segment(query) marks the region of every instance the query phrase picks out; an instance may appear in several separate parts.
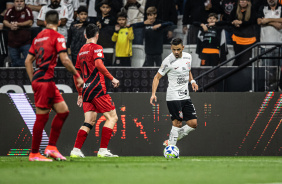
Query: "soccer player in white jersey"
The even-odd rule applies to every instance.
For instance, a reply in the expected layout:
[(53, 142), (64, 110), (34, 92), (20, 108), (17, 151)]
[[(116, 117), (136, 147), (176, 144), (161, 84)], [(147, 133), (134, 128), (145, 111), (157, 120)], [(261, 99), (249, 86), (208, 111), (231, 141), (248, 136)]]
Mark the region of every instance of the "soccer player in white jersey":
[[(182, 52), (184, 48), (183, 41), (179, 38), (174, 38), (171, 43), (171, 47), (172, 53), (164, 59), (160, 68), (154, 78), (152, 86), (152, 95), (150, 99), (150, 103), (154, 106), (154, 101), (157, 102), (156, 92), (160, 79), (167, 73), (169, 83), (167, 90), (166, 99), (169, 112), (171, 116), (172, 123), (172, 127), (169, 138), (168, 140), (164, 141), (163, 146), (176, 145), (177, 141), (188, 135), (192, 131), (197, 127), (197, 119), (196, 112), (189, 95), (188, 86), (188, 82), (190, 82), (194, 91), (198, 91), (198, 86), (193, 78), (191, 71), (192, 58), (190, 54), (185, 52)], [(186, 125), (182, 126), (182, 121), (186, 121)]]

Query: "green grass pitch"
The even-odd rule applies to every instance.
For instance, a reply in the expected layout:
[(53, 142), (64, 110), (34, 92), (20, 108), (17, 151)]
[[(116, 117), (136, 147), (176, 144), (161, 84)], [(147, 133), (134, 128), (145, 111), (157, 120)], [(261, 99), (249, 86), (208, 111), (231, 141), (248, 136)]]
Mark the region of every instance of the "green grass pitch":
[(85, 184), (89, 183), (94, 184), (153, 184), (160, 183), (165, 184), (169, 183), (180, 184), (217, 184), (221, 183), (228, 184), (278, 184), (282, 184), (282, 157), (196, 157), (192, 156), (186, 157), (183, 156), (179, 159), (166, 159), (163, 157), (152, 156), (144, 157), (130, 157), (108, 158), (87, 157), (83, 159), (71, 159), (68, 157), (68, 161), (62, 162), (55, 161), (50, 163), (42, 162), (29, 162), (27, 157), (7, 157), (0, 157), (0, 184), (63, 184), (77, 183), (78, 184)]

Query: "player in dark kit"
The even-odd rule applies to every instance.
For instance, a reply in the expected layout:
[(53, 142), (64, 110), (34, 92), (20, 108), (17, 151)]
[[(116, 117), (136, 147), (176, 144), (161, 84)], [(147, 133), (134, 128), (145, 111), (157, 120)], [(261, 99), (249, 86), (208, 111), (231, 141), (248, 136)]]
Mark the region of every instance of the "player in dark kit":
[(84, 157), (84, 155), (81, 151), (81, 148), (85, 141), (89, 132), (92, 129), (97, 117), (97, 113), (103, 113), (106, 119), (106, 121), (102, 130), (102, 136), (101, 141), (100, 148), (97, 155), (99, 157), (119, 157), (116, 155), (114, 155), (107, 149), (109, 141), (111, 137), (114, 126), (118, 119), (115, 108), (111, 98), (107, 93), (104, 76), (105, 76), (111, 80), (114, 87), (119, 87), (119, 81), (112, 76), (105, 67), (103, 63), (104, 57), (103, 50), (102, 46), (96, 44), (99, 36), (99, 28), (93, 24), (89, 24), (86, 28), (86, 32), (85, 36), (87, 40), (85, 45), (81, 49), (77, 57), (77, 61), (75, 67), (82, 76), (85, 83), (83, 89), (77, 88), (79, 94), (77, 103), (81, 108), (82, 102), (85, 118), (84, 123), (79, 130), (77, 136), (74, 147), (70, 154), (72, 158), (80, 157)]
[[(63, 125), (69, 113), (68, 107), (56, 86), (53, 80), (54, 76), (54, 69), (57, 64), (57, 57), (58, 53), (63, 64), (71, 73), (77, 77), (77, 85), (81, 87), (84, 83), (82, 79), (75, 69), (70, 59), (68, 58), (64, 36), (58, 33), (57, 29), (60, 23), (58, 13), (55, 11), (48, 11), (45, 18), (46, 29), (40, 32), (35, 39), (34, 39), (25, 62), (26, 69), (31, 82), (32, 82), (32, 88), (34, 92), (34, 96), (36, 109), (36, 120), (33, 128), (32, 149), (29, 157), (29, 161), (52, 161), (52, 159), (48, 159), (39, 153), (39, 147), (41, 142), (43, 129), (47, 122), (49, 117), (49, 113), (51, 108), (57, 113), (52, 122), (49, 142), (44, 152), (47, 157), (52, 157), (57, 160), (66, 160), (57, 149), (56, 144), (60, 134)], [(36, 68), (34, 73), (32, 62), (36, 59)]]

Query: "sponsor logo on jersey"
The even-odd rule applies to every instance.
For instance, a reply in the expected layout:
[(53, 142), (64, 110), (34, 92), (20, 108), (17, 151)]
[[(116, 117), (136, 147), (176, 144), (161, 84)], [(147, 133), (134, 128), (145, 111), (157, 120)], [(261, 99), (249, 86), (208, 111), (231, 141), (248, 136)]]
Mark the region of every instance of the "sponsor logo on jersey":
[(87, 88), (91, 83), (84, 83), (84, 84), (83, 88)]
[(168, 66), (169, 65), (165, 65), (160, 68), (162, 68), (162, 72), (166, 71), (165, 70)]
[(65, 42), (65, 38), (59, 38), (57, 39), (59, 43), (61, 42)]
[(102, 49), (98, 49), (93, 51), (95, 52), (93, 53), (98, 53), (102, 52)]
[(180, 67), (175, 67), (177, 68), (173, 68), (176, 70)]
[(66, 48), (66, 44), (64, 43), (62, 43), (62, 47), (65, 48)]
[(182, 67), (182, 69), (183, 71), (188, 70), (184, 67)]
[(181, 96), (186, 96), (188, 94), (187, 90), (183, 91), (178, 91), (178, 95)]
[(98, 53), (97, 55), (98, 57), (102, 57), (102, 53)]
[(34, 44), (38, 43), (36, 42), (41, 42), (46, 40), (50, 38), (48, 37), (42, 37), (44, 38), (35, 39)]
[(86, 54), (90, 53), (88, 52), (90, 51), (85, 51), (80, 53), (79, 52), (79, 56)]
[(188, 57), (183, 57), (183, 59), (191, 59)]
[(177, 80), (177, 84), (181, 84), (179, 85), (186, 83), (188, 83), (188, 79), (187, 79), (183, 77), (178, 77)]

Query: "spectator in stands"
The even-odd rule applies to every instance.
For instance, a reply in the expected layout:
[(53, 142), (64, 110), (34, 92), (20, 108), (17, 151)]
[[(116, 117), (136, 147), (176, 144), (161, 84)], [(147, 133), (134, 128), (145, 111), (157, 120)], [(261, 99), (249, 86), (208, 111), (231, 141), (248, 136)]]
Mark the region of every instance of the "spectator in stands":
[[(236, 10), (237, 4), (237, 0), (222, 0), (221, 3), (221, 10), (220, 14), (221, 14), (220, 20), (223, 21), (230, 22), (230, 16), (232, 11)], [(226, 39), (227, 44), (233, 45), (232, 37), (233, 31), (232, 25), (225, 25), (224, 27), (225, 31)]]
[(37, 23), (38, 26), (45, 27), (44, 20), (45, 22), (45, 16), (48, 11), (52, 10), (56, 10), (59, 14), (60, 21), (60, 25), (58, 28), (58, 32), (64, 36), (67, 40), (67, 26), (66, 26), (68, 19), (68, 10), (66, 6), (60, 4), (61, 0), (51, 0), (51, 4), (49, 5), (44, 5), (41, 9), (38, 16)]
[(96, 24), (97, 20), (97, 13), (96, 6), (99, 6), (95, 3), (97, 3), (97, 0), (87, 0), (88, 10), (88, 14), (89, 22), (94, 23), (92, 24)]
[(117, 66), (131, 66), (131, 58), (130, 58), (132, 55), (132, 40), (134, 39), (134, 35), (132, 27), (127, 27), (127, 15), (123, 12), (121, 12), (117, 14), (117, 20), (118, 24), (115, 27), (115, 31), (112, 37), (112, 41), (115, 42), (116, 42), (115, 53), (116, 57), (115, 64)]
[(103, 47), (104, 51), (104, 59), (105, 57), (104, 65), (106, 66), (110, 66), (112, 65), (113, 57), (113, 53), (114, 52), (110, 53), (105, 52), (109, 47), (112, 51), (114, 47), (114, 43), (111, 38), (114, 32), (116, 23), (116, 18), (110, 14), (111, 6), (111, 5), (108, 0), (103, 0), (100, 4), (101, 16), (98, 16), (97, 26), (98, 26), (100, 30), (99, 33), (99, 38), (97, 44), (101, 45)]
[[(112, 16), (116, 17), (118, 12), (120, 12), (124, 4), (123, 5), (123, 0), (109, 0), (110, 5), (111, 3), (111, 8), (110, 15), (114, 15)], [(101, 16), (100, 3), (104, 0), (95, 0), (95, 9), (97, 13), (97, 15)]]
[(207, 20), (208, 24), (199, 23), (199, 22), (192, 23), (196, 26), (201, 27), (201, 34), (202, 38), (201, 42), (197, 42), (197, 49), (201, 49), (199, 56), (201, 60), (201, 66), (216, 66), (219, 64), (220, 60), (219, 53), (220, 55), (220, 45), (222, 28), (216, 25), (216, 23), (218, 20), (218, 15), (214, 13), (210, 13)]
[(4, 61), (8, 54), (7, 41), (8, 43), (8, 35), (6, 30), (4, 30), (3, 19), (4, 21), (4, 16), (6, 12), (7, 9), (12, 8), (14, 4), (12, 3), (15, 1), (11, 0), (1, 0), (0, 3), (0, 67), (3, 67), (4, 65)]
[(133, 31), (135, 36), (133, 42), (133, 44), (143, 45), (144, 35), (144, 29), (139, 27), (135, 27), (135, 23), (139, 23), (144, 21), (144, 17), (145, 7), (146, 0), (123, 0), (123, 1), (125, 5), (122, 10), (123, 11), (127, 13), (128, 21), (127, 20), (127, 25), (131, 25), (133, 27)]
[[(232, 38), (235, 43), (234, 42), (234, 47), (235, 55), (236, 55), (241, 52), (248, 48), (256, 42), (255, 24), (256, 22), (256, 12), (252, 9), (252, 5), (250, 0), (238, 0), (238, 2), (236, 10), (231, 13), (231, 23), (233, 26), (234, 31), (233, 32)], [(252, 50), (251, 50), (247, 52), (236, 58), (235, 62), (233, 64), (234, 66), (238, 66), (247, 61), (252, 57)]]
[(162, 62), (163, 42), (163, 34), (164, 28), (174, 24), (171, 22), (166, 22), (156, 19), (157, 17), (157, 9), (154, 7), (149, 7), (146, 11), (147, 16), (147, 20), (141, 23), (136, 24), (136, 26), (145, 28), (145, 50), (146, 56), (144, 66), (156, 66), (160, 66)]
[(87, 1), (90, 1), (88, 0), (79, 0), (79, 7), (82, 6), (88, 7), (87, 6)]
[(68, 54), (71, 55), (73, 64), (75, 67), (77, 56), (82, 46), (86, 43), (86, 39), (84, 35), (84, 33), (86, 26), (90, 23), (87, 21), (88, 15), (88, 11), (86, 7), (84, 6), (82, 6), (78, 8), (77, 13), (78, 20), (73, 21), (68, 32), (68, 38), (67, 42)]
[[(183, 31), (184, 35), (188, 30), (187, 43), (190, 44), (196, 44), (197, 42), (197, 35), (200, 28), (193, 26), (193, 22), (200, 22), (205, 23), (208, 18), (209, 13), (219, 13), (220, 11), (220, 0), (187, 0), (185, 6), (183, 17)], [(189, 32), (188, 29), (187, 24), (189, 27)]]
[[(176, 5), (175, 1), (171, 0), (149, 0), (146, 2), (146, 6), (145, 11), (150, 7), (156, 7), (156, 8), (158, 11), (157, 16), (159, 20), (166, 22), (171, 22), (175, 25), (168, 26), (164, 29), (163, 33), (163, 40), (164, 44), (170, 44), (171, 41), (173, 37), (173, 31), (177, 26), (178, 17), (177, 12), (177, 8), (176, 10), (177, 5)], [(147, 16), (145, 14), (145, 20), (147, 20)]]
[(42, 28), (37, 25), (37, 19), (39, 12), (41, 9), (43, 5), (47, 5), (48, 4), (48, 0), (25, 0), (25, 2), (28, 8), (29, 7), (32, 11), (32, 12), (34, 20), (34, 21), (31, 29), (32, 41), (42, 29)]
[(11, 66), (16, 67), (25, 66), (25, 59), (21, 58), (21, 54), (23, 54), (24, 58), (27, 56), (31, 43), (31, 33), (30, 28), (32, 25), (33, 21), (33, 17), (31, 9), (26, 6), (24, 0), (14, 0), (14, 7), (7, 10), (3, 22), (6, 27), (10, 28), (9, 32), (8, 33), (8, 46), (9, 54), (11, 58), (12, 62)]
[[(281, 33), (282, 25), (282, 7), (279, 3), (278, 5), (278, 0), (267, 0), (268, 5), (264, 6), (264, 5), (260, 7), (260, 9), (258, 15), (257, 23), (261, 26), (261, 33), (260, 38), (261, 42), (282, 42), (282, 31)], [(277, 65), (277, 60), (273, 60), (271, 63), (268, 59), (267, 63), (263, 63), (266, 65)], [(279, 52), (279, 50), (275, 50), (274, 52), (270, 53), (269, 54), (269, 55), (274, 56), (278, 56)]]
[(68, 20), (66, 25), (67, 27), (67, 29), (69, 29), (72, 22), (76, 19), (77, 15), (77, 11), (79, 7), (79, 0), (63, 0), (62, 2), (61, 0), (61, 5), (63, 5), (67, 7), (68, 11)]

